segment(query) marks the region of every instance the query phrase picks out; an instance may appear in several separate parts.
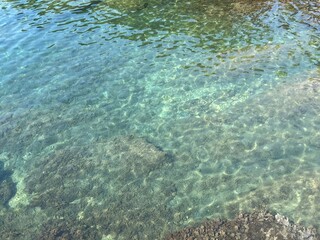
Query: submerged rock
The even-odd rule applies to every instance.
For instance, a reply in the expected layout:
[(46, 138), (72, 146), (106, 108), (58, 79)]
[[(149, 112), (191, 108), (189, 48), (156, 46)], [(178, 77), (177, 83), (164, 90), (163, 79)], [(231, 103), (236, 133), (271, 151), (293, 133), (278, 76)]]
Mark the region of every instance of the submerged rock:
[(13, 182), (11, 178), (9, 178), (2, 181), (1, 180), (0, 187), (0, 204), (4, 205), (6, 206), (10, 200), (16, 193), (16, 186), (14, 182)]
[(128, 184), (132, 184), (140, 179), (148, 176), (150, 172), (159, 168), (163, 165), (171, 162), (171, 156), (143, 139), (130, 136), (123, 136), (113, 138), (106, 142), (96, 143), (94, 146), (70, 147), (50, 153), (48, 156), (37, 164), (27, 179), (27, 189), (33, 196), (32, 202), (34, 206), (47, 207), (62, 207), (77, 199), (88, 196), (96, 196), (103, 192), (107, 192), (109, 188), (117, 187), (122, 188)]
[(249, 214), (240, 214), (235, 218), (231, 220), (216, 220), (204, 222), (198, 226), (185, 228), (166, 237), (166, 240), (205, 239), (216, 239), (233, 240), (237, 239), (242, 240), (262, 239), (269, 240), (274, 239), (293, 240), (304, 239), (315, 240), (320, 238), (315, 229), (302, 227), (292, 223), (285, 217), (278, 214), (274, 215), (265, 211), (260, 211)]
[[(145, 233), (152, 238), (159, 235), (161, 229), (153, 230), (160, 225), (165, 225), (171, 215), (166, 205), (174, 196), (177, 190), (173, 182), (167, 179), (161, 172), (171, 168), (172, 156), (142, 138), (131, 136), (120, 136), (85, 146), (69, 147), (50, 153), (35, 165), (26, 180), (26, 189), (30, 195), (30, 208), (38, 208), (48, 216), (52, 216), (48, 222), (43, 224), (39, 239), (99, 239), (94, 234), (113, 234), (117, 236), (121, 236), (125, 239), (133, 239), (128, 236), (135, 236), (135, 239), (141, 239)], [(63, 221), (58, 217), (63, 216)]]
[(70, 240), (75, 239), (79, 240), (94, 239), (101, 239), (101, 235), (100, 237), (96, 232), (97, 231), (91, 231), (90, 226), (84, 225), (78, 225), (77, 223), (73, 222), (72, 223), (55, 221), (50, 221), (44, 225), (41, 233), (37, 239), (40, 240), (47, 240), (68, 239)]
[(12, 172), (7, 170), (4, 170), (4, 165), (1, 161), (0, 163), (0, 205), (6, 206), (10, 200), (16, 193), (16, 186), (14, 182), (13, 182), (11, 178)]

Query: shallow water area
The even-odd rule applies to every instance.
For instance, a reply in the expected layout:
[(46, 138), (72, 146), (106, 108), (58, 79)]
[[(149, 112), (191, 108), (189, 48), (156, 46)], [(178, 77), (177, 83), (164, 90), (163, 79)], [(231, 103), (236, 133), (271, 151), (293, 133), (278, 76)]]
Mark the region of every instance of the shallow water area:
[(0, 234), (8, 239), (56, 239), (61, 236), (70, 239), (161, 239), (169, 233), (209, 218), (232, 218), (240, 212), (249, 212), (255, 209), (266, 209), (286, 216), (292, 221), (319, 229), (320, 173), (320, 122), (319, 118), (320, 104), (320, 6), (318, 1), (301, 2), (297, 1), (216, 1), (194, 0), (186, 2), (126, 0), (66, 1), (1, 1), (0, 6), (0, 160), (4, 165), (3, 173), (0, 177)]

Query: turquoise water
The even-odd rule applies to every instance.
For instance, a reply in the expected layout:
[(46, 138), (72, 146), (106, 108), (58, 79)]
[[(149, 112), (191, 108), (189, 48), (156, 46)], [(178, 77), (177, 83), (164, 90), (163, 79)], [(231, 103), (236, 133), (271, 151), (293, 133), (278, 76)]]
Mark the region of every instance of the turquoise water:
[(1, 220), (0, 233), (8, 239), (32, 239), (36, 238), (53, 239), (68, 233), (71, 239), (116, 239), (160, 239), (168, 233), (209, 218), (230, 218), (242, 211), (265, 209), (279, 213), (298, 223), (320, 227), (320, 36), (320, 5), (316, 0), (308, 3), (270, 1), (249, 2), (227, 1), (142, 1), (138, 0), (114, 1), (1, 1), (0, 6), (0, 160), (12, 173), (12, 178), (16, 185), (16, 195), (0, 208)]

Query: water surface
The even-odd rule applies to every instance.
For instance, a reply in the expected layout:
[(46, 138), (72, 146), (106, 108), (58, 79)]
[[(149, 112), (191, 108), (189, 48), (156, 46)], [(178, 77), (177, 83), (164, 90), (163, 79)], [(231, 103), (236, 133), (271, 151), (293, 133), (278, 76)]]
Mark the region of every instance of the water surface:
[(10, 178), (17, 184), (11, 199), (1, 207), (2, 222), (0, 232), (9, 239), (55, 239), (59, 233), (75, 238), (81, 236), (87, 239), (159, 239), (170, 232), (208, 218), (230, 218), (242, 211), (265, 209), (285, 215), (297, 223), (319, 227), (320, 175), (320, 119), (320, 61), (320, 7), (318, 2), (241, 1), (141, 1), (135, 0), (113, 1), (1, 1), (0, 12), (0, 160), (11, 173)]

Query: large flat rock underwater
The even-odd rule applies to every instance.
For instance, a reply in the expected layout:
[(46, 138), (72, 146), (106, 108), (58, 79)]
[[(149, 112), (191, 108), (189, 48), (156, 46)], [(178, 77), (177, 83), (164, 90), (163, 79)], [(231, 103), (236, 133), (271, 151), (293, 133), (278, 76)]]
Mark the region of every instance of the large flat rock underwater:
[[(142, 239), (144, 235), (154, 238), (159, 234), (160, 226), (164, 226), (172, 214), (166, 206), (167, 202), (174, 197), (176, 190), (173, 182), (164, 178), (158, 172), (170, 169), (173, 163), (173, 156), (143, 139), (132, 136), (117, 136), (106, 141), (98, 142), (91, 146), (72, 147), (53, 152), (49, 154), (35, 166), (26, 179), (26, 189), (31, 198), (29, 207), (40, 209), (51, 218), (44, 224), (39, 234), (39, 239), (60, 239), (62, 235), (67, 239), (99, 239), (98, 236), (104, 233), (124, 237), (135, 236), (136, 239)], [(166, 221), (164, 216), (169, 217)]]

